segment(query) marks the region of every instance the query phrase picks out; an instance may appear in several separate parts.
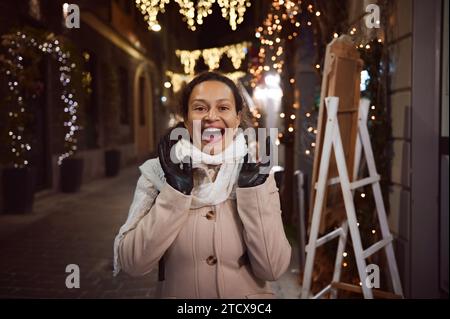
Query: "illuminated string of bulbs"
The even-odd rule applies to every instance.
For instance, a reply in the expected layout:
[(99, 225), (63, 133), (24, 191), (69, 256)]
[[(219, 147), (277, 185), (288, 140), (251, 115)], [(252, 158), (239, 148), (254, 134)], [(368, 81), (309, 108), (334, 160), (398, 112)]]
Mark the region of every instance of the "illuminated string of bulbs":
[(228, 45), (223, 47), (211, 48), (200, 50), (195, 50), (191, 51), (187, 50), (176, 50), (176, 54), (180, 59), (180, 61), (184, 68), (184, 72), (191, 75), (195, 73), (195, 66), (199, 58), (202, 57), (206, 64), (209, 68), (209, 70), (215, 70), (219, 68), (221, 58), (225, 55), (229, 57), (235, 69), (239, 69), (248, 51), (248, 46), (251, 44), (247, 42), (243, 42), (238, 44)]
[[(212, 13), (212, 5), (217, 2), (215, 0), (198, 0), (196, 6), (194, 1), (190, 0), (174, 0), (179, 6), (179, 13), (183, 16), (183, 20), (186, 21), (188, 27), (191, 31), (195, 31), (197, 27), (196, 25), (202, 25), (206, 17)], [(251, 6), (251, 0), (217, 0), (219, 7), (220, 5), (222, 17), (228, 20), (232, 30), (237, 30), (237, 25), (243, 23), (246, 8)], [(157, 19), (158, 12), (165, 13), (165, 5), (169, 4), (170, 0), (135, 0), (135, 4), (142, 14), (148, 25), (149, 30), (156, 31), (160, 31), (161, 27)]]
[[(170, 82), (166, 82), (165, 87), (168, 88), (172, 87), (172, 88), (175, 93), (179, 91), (182, 87), (184, 83), (187, 83), (191, 81), (194, 77), (194, 75), (190, 75), (172, 72), (173, 71), (166, 71), (166, 75), (170, 78)], [(246, 73), (242, 71), (238, 71), (234, 72), (228, 73), (223, 74), (232, 80), (233, 80), (236, 84), (238, 80), (246, 75)]]
[[(59, 65), (59, 80), (62, 88), (61, 95), (61, 99), (64, 106), (64, 125), (67, 129), (65, 136), (65, 152), (58, 157), (58, 164), (61, 164), (63, 159), (73, 155), (77, 148), (77, 143), (76, 132), (82, 128), (78, 124), (77, 110), (78, 104), (71, 82), (72, 73), (77, 65), (70, 60), (70, 52), (66, 51), (55, 37), (49, 34), (43, 42), (23, 32), (18, 31), (14, 34), (3, 36), (3, 45), (8, 47), (7, 54), (7, 58), (17, 71), (23, 71), (25, 62), (21, 52), (25, 48), (33, 48), (45, 54), (53, 56)], [(13, 124), (8, 133), (10, 140), (11, 152), (15, 154), (13, 164), (15, 168), (24, 167), (29, 164), (28, 157), (28, 152), (31, 151), (31, 141), (24, 141), (26, 127)], [(18, 74), (10, 68), (7, 67), (5, 71), (9, 88), (13, 98), (18, 103), (13, 107), (18, 111), (11, 111), (8, 115), (13, 119), (13, 123), (20, 123), (20, 121), (29, 111), (27, 106), (24, 102), (24, 89), (20, 82)]]

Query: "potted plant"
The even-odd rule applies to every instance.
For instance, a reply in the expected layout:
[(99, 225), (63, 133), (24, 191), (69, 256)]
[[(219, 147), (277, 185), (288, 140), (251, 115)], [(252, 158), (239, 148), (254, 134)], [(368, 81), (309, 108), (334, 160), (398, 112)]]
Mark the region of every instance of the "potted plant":
[(102, 97), (103, 104), (105, 147), (104, 159), (105, 167), (105, 175), (108, 177), (112, 177), (117, 176), (120, 170), (121, 160), (121, 153), (118, 148), (120, 133), (120, 110), (119, 81), (117, 71), (112, 65), (105, 65), (103, 69), (104, 78), (103, 99)]
[[(35, 173), (31, 161), (33, 152), (32, 148), (34, 139), (34, 121), (32, 109), (35, 104), (36, 100), (43, 91), (43, 84), (40, 80), (38, 65), (39, 57), (36, 51), (25, 45), (13, 45), (23, 40), (21, 33), (12, 32), (2, 36), (0, 50), (0, 99), (0, 164), (2, 168), (1, 174), (3, 210), (6, 213), (24, 214), (32, 212), (35, 189)], [(20, 55), (22, 63), (15, 62), (14, 55)], [(35, 63), (26, 63), (31, 60)]]

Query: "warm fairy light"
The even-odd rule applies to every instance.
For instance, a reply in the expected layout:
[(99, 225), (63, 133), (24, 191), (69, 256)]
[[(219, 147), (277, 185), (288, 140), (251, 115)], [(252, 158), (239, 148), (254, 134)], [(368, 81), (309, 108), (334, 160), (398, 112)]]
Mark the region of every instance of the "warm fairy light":
[(293, 127), (289, 127), (288, 130), (289, 132), (293, 132), (294, 130), (294, 128)]
[(152, 25), (150, 28), (152, 31), (157, 32), (161, 31), (161, 29), (162, 29), (160, 24), (157, 23), (157, 24)]
[(285, 113), (281, 113), (279, 114), (280, 118), (285, 118)]
[(375, 116), (373, 114), (371, 117), (371, 120), (375, 120)]
[(348, 253), (347, 255), (347, 252), (343, 252), (343, 257), (347, 257)]
[(320, 64), (316, 64), (315, 67), (317, 69), (321, 68), (320, 67)]
[(310, 117), (311, 115), (309, 112), (305, 114), (306, 117)]
[[(205, 18), (213, 12), (212, 7), (215, 2), (220, 6), (222, 17), (228, 20), (232, 30), (237, 30), (237, 25), (243, 22), (246, 8), (251, 6), (250, 0), (200, 0), (196, 3), (190, 0), (172, 0), (179, 5), (179, 13), (183, 16), (183, 20), (185, 20), (190, 30), (195, 31), (196, 29), (196, 25), (202, 25)], [(157, 14), (165, 12), (165, 6), (169, 4), (170, 0), (135, 0), (136, 7), (138, 8), (146, 21), (150, 30), (157, 31), (161, 28), (157, 19)]]
[(347, 262), (344, 262), (343, 265), (343, 267), (347, 267), (348, 266)]
[(376, 230), (374, 228), (372, 231), (372, 234), (375, 234), (376, 232)]
[[(194, 75), (189, 75), (185, 74), (175, 73), (171, 71), (166, 71), (166, 75), (169, 77), (172, 84), (172, 88), (175, 93), (179, 91), (182, 87), (184, 83), (189, 83), (194, 77)], [(232, 80), (233, 80), (236, 84), (238, 80), (246, 75), (246, 73), (242, 71), (238, 71), (234, 72), (228, 73), (223, 74)]]
[[(58, 78), (60, 83), (62, 107), (64, 111), (64, 124), (66, 132), (64, 146), (65, 153), (58, 155), (58, 164), (61, 164), (63, 159), (73, 155), (76, 148), (77, 140), (75, 137), (77, 131), (81, 130), (81, 126), (78, 125), (77, 119), (78, 103), (76, 99), (72, 82), (72, 76), (74, 71), (77, 66), (70, 57), (70, 53), (63, 47), (53, 34), (48, 34), (40, 40), (25, 33), (19, 31), (14, 34), (4, 35), (3, 45), (9, 47), (8, 52), (8, 59), (15, 62), (14, 68), (18, 70), (24, 70), (24, 63), (34, 62), (32, 61), (24, 61), (24, 58), (20, 55), (23, 50), (33, 50), (40, 51), (53, 57), (58, 65), (59, 74)], [(11, 150), (15, 157), (12, 164), (16, 168), (27, 166), (29, 162), (26, 158), (31, 148), (30, 144), (25, 141), (29, 138), (25, 133), (25, 128), (20, 124), (24, 117), (29, 112), (24, 102), (23, 91), (24, 89), (20, 79), (17, 74), (6, 69), (6, 80), (12, 95), (11, 99), (17, 101), (13, 106), (19, 112), (9, 112), (14, 130), (9, 131), (9, 136), (11, 139)], [(83, 54), (83, 57), (88, 60), (89, 54)], [(36, 98), (32, 94), (31, 99)]]
[(293, 114), (289, 117), (293, 120), (296, 118), (295, 114)]
[(310, 150), (305, 150), (305, 154), (308, 155), (310, 154)]
[(375, 110), (375, 106), (373, 104), (371, 107), (372, 110)]
[(225, 55), (230, 58), (233, 65), (236, 70), (239, 69), (248, 51), (249, 42), (243, 42), (237, 44), (221, 47), (190, 51), (186, 50), (176, 50), (176, 54), (180, 59), (181, 64), (184, 66), (184, 72), (187, 74), (194, 74), (195, 66), (198, 60), (201, 56), (210, 70), (214, 70), (219, 68), (221, 58)]
[(167, 80), (164, 84), (165, 89), (166, 88), (169, 88), (173, 85), (168, 81)]
[(311, 147), (315, 147), (316, 143), (314, 142), (312, 142), (311, 145)]
[(320, 16), (321, 12), (320, 14), (320, 11), (318, 11), (314, 14), (317, 16)]
[(335, 32), (333, 35), (334, 38), (338, 38), (339, 34), (338, 36), (338, 33)]
[(295, 83), (295, 79), (293, 78), (291, 78), (289, 82), (292, 84)]
[(361, 193), (360, 196), (363, 198), (365, 198), (366, 194), (365, 196), (365, 193)]

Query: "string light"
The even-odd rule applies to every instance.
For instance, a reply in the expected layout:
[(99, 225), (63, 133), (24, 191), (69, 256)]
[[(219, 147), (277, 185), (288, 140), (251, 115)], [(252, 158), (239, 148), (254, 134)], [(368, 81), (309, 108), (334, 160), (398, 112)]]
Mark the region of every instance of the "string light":
[[(38, 39), (24, 32), (19, 31), (13, 34), (4, 35), (2, 45), (8, 48), (6, 57), (10, 62), (15, 64), (15, 69), (19, 72), (24, 70), (24, 58), (20, 53), (23, 47), (34, 49), (43, 53), (51, 56), (58, 62), (59, 78), (61, 86), (61, 100), (63, 104), (66, 131), (64, 147), (66, 151), (62, 154), (58, 156), (58, 164), (61, 164), (63, 159), (73, 155), (76, 148), (77, 139), (75, 137), (77, 131), (81, 129), (77, 122), (77, 117), (78, 103), (75, 97), (75, 90), (72, 83), (72, 75), (77, 65), (70, 59), (70, 52), (65, 50), (53, 34), (46, 34)], [(9, 116), (13, 118), (13, 122), (11, 124), (14, 128), (9, 131), (11, 150), (16, 156), (13, 160), (14, 167), (19, 168), (29, 165), (29, 161), (26, 159), (31, 148), (30, 144), (26, 141), (30, 138), (21, 122), (23, 119), (21, 114), (27, 113), (28, 104), (24, 103), (23, 94), (24, 89), (19, 80), (20, 75), (8, 69), (5, 71), (8, 79), (8, 85), (13, 98), (17, 103), (12, 106), (21, 112), (9, 112)], [(34, 93), (31, 98), (37, 98)], [(26, 140), (19, 144), (18, 141)]]
[[(192, 31), (196, 31), (196, 25), (202, 25), (206, 17), (212, 13), (212, 5), (217, 2), (221, 9), (222, 17), (228, 20), (232, 30), (237, 30), (237, 25), (243, 23), (246, 8), (251, 6), (250, 0), (198, 0), (196, 6), (194, 1), (188, 0), (173, 0), (179, 5), (179, 13), (183, 16), (183, 20), (186, 21), (188, 28)], [(171, 0), (135, 0), (136, 6), (140, 11), (148, 25), (148, 30), (159, 31), (161, 27), (157, 19), (157, 14), (165, 12), (165, 7)]]
[[(191, 81), (194, 77), (194, 75), (183, 74), (177, 73), (170, 71), (166, 71), (166, 75), (170, 78), (171, 86), (174, 93), (178, 92), (182, 87), (184, 83), (187, 83)], [(234, 72), (228, 73), (223, 74), (232, 80), (233, 80), (236, 84), (238, 80), (246, 75), (246, 73), (242, 71), (238, 71)]]
[(191, 75), (195, 73), (195, 66), (198, 60), (201, 56), (210, 70), (214, 70), (219, 68), (221, 58), (225, 55), (230, 58), (234, 68), (239, 69), (248, 51), (250, 43), (246, 42), (235, 44), (222, 47), (214, 48), (210, 48), (202, 50), (195, 50), (191, 51), (185, 50), (176, 50), (176, 54), (180, 59), (181, 64), (184, 66), (184, 72)]

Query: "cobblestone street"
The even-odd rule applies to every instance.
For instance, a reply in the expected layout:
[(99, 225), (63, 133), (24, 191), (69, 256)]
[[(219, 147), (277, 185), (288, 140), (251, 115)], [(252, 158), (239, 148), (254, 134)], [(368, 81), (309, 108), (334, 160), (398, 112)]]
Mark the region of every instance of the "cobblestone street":
[[(149, 275), (139, 278), (133, 278), (123, 273), (114, 278), (112, 272), (113, 240), (119, 228), (125, 220), (138, 176), (138, 170), (135, 166), (123, 170), (117, 178), (97, 180), (84, 185), (78, 194), (55, 194), (41, 195), (36, 200), (33, 214), (21, 216), (13, 215), (0, 215), (0, 298), (153, 298), (156, 292), (157, 270), (152, 271)], [(272, 284), (278, 298), (297, 298), (299, 289), (292, 266), (279, 281)], [(80, 268), (80, 289), (67, 289), (65, 283), (67, 275), (65, 271), (67, 264), (77, 264)]]

